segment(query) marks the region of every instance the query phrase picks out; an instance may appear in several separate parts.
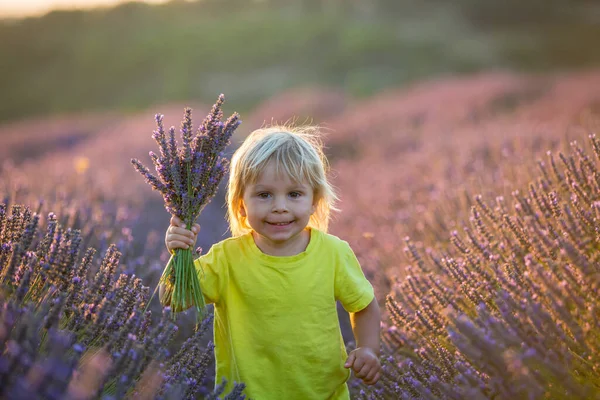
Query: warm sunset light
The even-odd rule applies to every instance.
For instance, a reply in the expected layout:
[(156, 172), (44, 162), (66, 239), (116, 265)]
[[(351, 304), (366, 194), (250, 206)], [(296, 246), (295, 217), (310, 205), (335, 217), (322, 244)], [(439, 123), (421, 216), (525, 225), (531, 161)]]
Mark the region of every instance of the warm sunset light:
[[(0, 18), (7, 17), (21, 17), (42, 15), (52, 10), (59, 9), (78, 9), (98, 7), (105, 7), (117, 5), (117, 4), (126, 2), (129, 0), (0, 0)], [(149, 3), (164, 3), (169, 0), (137, 0)]]
[(600, 399), (600, 51), (594, 51), (600, 37), (600, 0), (0, 0), (0, 399), (281, 399), (382, 400), (405, 399)]

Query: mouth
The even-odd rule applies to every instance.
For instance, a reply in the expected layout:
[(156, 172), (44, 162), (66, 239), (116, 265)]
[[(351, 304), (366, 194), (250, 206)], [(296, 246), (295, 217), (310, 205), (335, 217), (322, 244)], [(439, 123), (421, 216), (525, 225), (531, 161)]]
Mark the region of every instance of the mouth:
[(267, 224), (275, 226), (285, 226), (289, 225), (295, 221), (278, 222), (268, 222), (267, 220)]

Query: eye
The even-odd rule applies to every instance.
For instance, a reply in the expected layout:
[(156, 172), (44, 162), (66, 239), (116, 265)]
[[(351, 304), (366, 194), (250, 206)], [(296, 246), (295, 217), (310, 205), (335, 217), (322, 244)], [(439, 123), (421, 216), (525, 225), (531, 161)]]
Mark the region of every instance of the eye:
[(302, 193), (298, 192), (290, 192), (290, 197), (295, 199), (301, 197), (302, 195)]
[(266, 192), (261, 192), (257, 194), (257, 198), (258, 197), (262, 199), (266, 199), (270, 197), (270, 193)]

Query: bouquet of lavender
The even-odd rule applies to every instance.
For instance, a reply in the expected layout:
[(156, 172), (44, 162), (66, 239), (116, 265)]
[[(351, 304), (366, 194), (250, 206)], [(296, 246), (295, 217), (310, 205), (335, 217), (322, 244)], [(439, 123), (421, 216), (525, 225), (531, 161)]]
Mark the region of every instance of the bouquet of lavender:
[[(223, 115), (221, 108), (225, 97), (221, 94), (194, 136), (192, 127), (191, 108), (186, 108), (181, 127), (182, 143), (181, 149), (177, 147), (174, 127), (170, 127), (167, 138), (163, 125), (163, 116), (159, 114), (155, 116), (158, 129), (152, 134), (160, 149), (160, 155), (149, 153), (159, 177), (152, 174), (137, 158), (130, 161), (152, 187), (163, 195), (166, 210), (186, 223), (187, 230), (191, 228), (203, 209), (215, 195), (219, 184), (228, 169), (229, 163), (223, 156), (225, 147), (230, 143), (231, 136), (241, 122), (237, 113), (228, 118), (224, 124), (221, 120)], [(174, 318), (177, 311), (196, 305), (197, 316), (203, 317), (205, 304), (198, 278), (193, 263), (192, 249), (178, 249), (172, 254), (159, 282), (159, 287), (163, 282), (172, 292), (170, 307)]]

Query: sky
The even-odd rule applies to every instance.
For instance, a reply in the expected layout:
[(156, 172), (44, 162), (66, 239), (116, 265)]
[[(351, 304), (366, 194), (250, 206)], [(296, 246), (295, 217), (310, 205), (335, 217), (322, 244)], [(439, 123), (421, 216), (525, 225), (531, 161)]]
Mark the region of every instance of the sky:
[[(113, 6), (128, 0), (0, 0), (0, 18), (5, 17), (13, 17), (36, 16), (42, 15), (51, 10), (56, 9), (91, 8), (101, 6)], [(137, 0), (149, 3), (163, 3), (169, 0)]]

